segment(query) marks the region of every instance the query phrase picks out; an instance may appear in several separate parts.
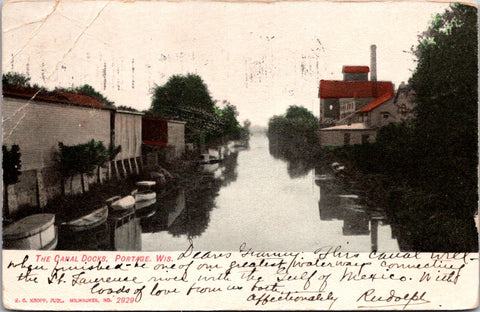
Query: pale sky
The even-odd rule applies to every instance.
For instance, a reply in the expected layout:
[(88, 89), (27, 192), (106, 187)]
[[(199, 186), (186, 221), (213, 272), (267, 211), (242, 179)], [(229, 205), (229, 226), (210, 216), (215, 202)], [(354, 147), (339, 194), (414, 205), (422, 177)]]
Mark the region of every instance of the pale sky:
[(342, 79), (342, 65), (370, 65), (370, 44), (377, 44), (377, 80), (391, 80), (398, 86), (401, 81), (407, 81), (415, 65), (409, 49), (417, 43), (417, 36), (426, 29), (432, 17), (437, 13), (441, 13), (449, 6), (445, 3), (425, 2), (388, 2), (348, 3), (317, 1), (260, 3), (252, 2), (175, 2), (153, 1), (144, 2), (96, 1), (63, 2), (42, 1), (38, 2), (11, 2), (4, 4), (2, 16), (2, 71), (14, 71), (29, 75), (32, 82), (49, 88), (78, 86), (88, 83), (118, 105), (126, 105), (142, 110), (150, 107), (152, 86), (164, 84), (171, 75), (193, 73), (200, 75), (206, 83), (213, 98), (219, 101), (226, 100), (237, 106), (240, 113), (239, 120), (250, 119), (253, 124), (265, 125), (271, 116), (284, 113), (288, 105), (302, 105), (319, 115), (318, 84), (320, 79)]

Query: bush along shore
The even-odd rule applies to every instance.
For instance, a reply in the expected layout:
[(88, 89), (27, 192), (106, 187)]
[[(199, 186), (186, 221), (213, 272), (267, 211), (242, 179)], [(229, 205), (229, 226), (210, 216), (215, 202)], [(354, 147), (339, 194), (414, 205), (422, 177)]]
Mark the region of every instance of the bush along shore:
[[(476, 203), (469, 203), (468, 199), (475, 196), (476, 192), (473, 188), (469, 190), (462, 181), (465, 177), (459, 177), (458, 182), (461, 186), (455, 185), (450, 186), (455, 195), (453, 197), (451, 192), (440, 192), (431, 187), (431, 183), (442, 183), (438, 180), (424, 179), (414, 168), (394, 163), (395, 157), (386, 157), (386, 151), (382, 143), (365, 145), (344, 146), (327, 151), (334, 157), (346, 163), (348, 168), (355, 171), (354, 177), (366, 191), (371, 205), (376, 205), (384, 209), (396, 233), (402, 251), (444, 251), (452, 252), (469, 251), (474, 252), (478, 251), (478, 231), (475, 225), (474, 216), (477, 208)], [(437, 173), (441, 176), (441, 172)]]

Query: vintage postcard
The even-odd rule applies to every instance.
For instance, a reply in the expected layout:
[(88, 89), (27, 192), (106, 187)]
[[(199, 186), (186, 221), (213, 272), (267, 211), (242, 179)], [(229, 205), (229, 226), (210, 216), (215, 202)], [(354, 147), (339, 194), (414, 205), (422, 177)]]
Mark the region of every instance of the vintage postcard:
[(2, 251), (3, 307), (15, 310), (468, 310), (478, 306), (479, 285), (478, 240), (478, 5), (468, 2), (394, 1), (366, 2), (320, 1), (11, 1), (2, 3), (2, 166), (3, 170)]

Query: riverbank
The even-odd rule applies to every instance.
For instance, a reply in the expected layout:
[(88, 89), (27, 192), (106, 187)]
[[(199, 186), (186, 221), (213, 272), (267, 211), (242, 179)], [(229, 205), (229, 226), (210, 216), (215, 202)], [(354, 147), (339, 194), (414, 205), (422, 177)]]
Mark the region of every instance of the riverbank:
[(56, 215), (56, 223), (72, 220), (87, 214), (105, 205), (107, 199), (116, 196), (125, 196), (130, 195), (137, 187), (135, 182), (146, 180), (156, 181), (157, 183), (154, 189), (157, 193), (157, 200), (171, 195), (177, 193), (179, 189), (183, 189), (190, 193), (204, 191), (201, 185), (209, 185), (201, 182), (208, 178), (209, 174), (199, 170), (199, 165), (197, 161), (199, 155), (190, 155), (189, 157), (178, 159), (172, 162), (144, 169), (141, 173), (128, 176), (121, 179), (113, 179), (100, 183), (91, 184), (85, 193), (74, 194), (62, 196), (61, 195), (49, 200), (46, 206), (41, 208), (30, 206), (24, 206), (17, 215), (8, 222), (11, 223), (33, 214), (42, 213), (52, 213)]
[(271, 135), (269, 139), (270, 151), (274, 157), (282, 159), (289, 163), (289, 168), (301, 168), (301, 172), (297, 171), (290, 174), (305, 174), (314, 168), (321, 172), (330, 170), (331, 163), (338, 162), (345, 166), (342, 179), (345, 185), (355, 185), (356, 190), (365, 195), (367, 206), (371, 209), (384, 211), (402, 251), (438, 251), (451, 252), (470, 251), (474, 252), (478, 251), (478, 232), (475, 225), (473, 215), (469, 212), (474, 210), (460, 200), (461, 196), (469, 196), (460, 192), (454, 198), (447, 194), (436, 192), (430, 185), (435, 182), (422, 179), (410, 163), (398, 162), (396, 155), (385, 156), (386, 151), (375, 144), (344, 146), (323, 148), (318, 144), (310, 144), (300, 138), (294, 137), (283, 137)]
[[(322, 152), (329, 154), (328, 158), (343, 162), (346, 166), (346, 170), (353, 180), (359, 181), (362, 188), (367, 193), (368, 205), (380, 207), (385, 211), (395, 233), (399, 244), (402, 251), (412, 251), (427, 252), (436, 251), (453, 252), (478, 251), (478, 233), (473, 216), (466, 212), (470, 208), (461, 206), (460, 201), (447, 195), (428, 191), (420, 186), (431, 182), (425, 181), (417, 181), (417, 186), (413, 186), (404, 179), (399, 178), (397, 174), (388, 173), (393, 171), (398, 172), (401, 168), (388, 169), (392, 164), (377, 165), (376, 162), (381, 161), (375, 152), (375, 144), (363, 146), (348, 146), (326, 149)], [(415, 176), (415, 172), (407, 172), (408, 176)], [(386, 170), (379, 170), (380, 166)], [(463, 196), (460, 192), (457, 196)]]

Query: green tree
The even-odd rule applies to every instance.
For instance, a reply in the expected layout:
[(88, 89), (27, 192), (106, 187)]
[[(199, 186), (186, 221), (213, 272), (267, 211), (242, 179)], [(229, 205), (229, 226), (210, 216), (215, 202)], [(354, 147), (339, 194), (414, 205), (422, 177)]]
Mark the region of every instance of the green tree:
[(215, 102), (210, 95), (208, 88), (200, 76), (193, 74), (185, 75), (173, 75), (163, 86), (156, 86), (153, 91), (151, 108), (150, 112), (153, 116), (157, 116), (168, 119), (179, 119), (187, 122), (185, 134), (188, 141), (193, 142), (199, 145), (216, 140), (225, 134), (225, 128), (236, 131), (236, 126), (232, 116), (236, 116), (236, 108), (232, 105), (228, 105), (223, 109), (218, 108)]
[(472, 213), (477, 209), (477, 126), (478, 92), (477, 11), (476, 7), (460, 4), (454, 4), (442, 14), (435, 17), (427, 31), (423, 33), (414, 52), (417, 58), (417, 66), (410, 80), (411, 85), (416, 93), (416, 112), (417, 144), (422, 163), (419, 167), (420, 179), (434, 182), (424, 186), (428, 191), (443, 194), (447, 198), (457, 198), (454, 210), (458, 212), (468, 210)]
[(120, 105), (120, 106), (115, 107), (119, 110), (129, 111), (134, 112), (138, 112), (140, 111), (132, 107), (124, 105)]
[(286, 112), (285, 117), (289, 119), (293, 119), (311, 121), (315, 121), (318, 119), (313, 115), (314, 114), (304, 107), (300, 106), (292, 105), (293, 106), (289, 106)]
[(9, 72), (7, 73), (2, 75), (2, 84), (7, 85), (20, 86), (29, 87), (30, 85), (30, 77), (28, 77), (22, 74), (14, 72)]
[(268, 135), (278, 135), (285, 138), (300, 140), (310, 143), (316, 143), (317, 139), (318, 119), (306, 108), (299, 106), (291, 105), (293, 106), (289, 106), (285, 114), (281, 116), (274, 116), (269, 120)]
[(174, 75), (162, 86), (156, 86), (153, 91), (152, 104), (151, 110), (154, 112), (166, 117), (182, 117), (189, 114), (188, 108), (193, 108), (206, 111), (205, 112), (214, 113), (215, 103), (211, 97), (207, 86), (199, 75), (192, 74), (185, 75)]
[(241, 135), (240, 133), (241, 140), (249, 140), (251, 134), (250, 130), (251, 124), (250, 120), (247, 119), (243, 121), (243, 126), (241, 130)]
[[(290, 162), (289, 166), (292, 170), (288, 171), (293, 176), (299, 176), (305, 174), (309, 171), (301, 170), (297, 170), (294, 163), (300, 160), (304, 163), (309, 163), (315, 160), (315, 149), (311, 148), (318, 145), (317, 131), (318, 129), (318, 119), (306, 108), (299, 106), (290, 106), (284, 115), (274, 116), (269, 120), (267, 134), (269, 141), (269, 145), (270, 153), (275, 157), (285, 159)], [(302, 163), (302, 167), (306, 167)]]
[(61, 142), (59, 142), (59, 147), (60, 151), (59, 156), (59, 169), (62, 175), (66, 178), (70, 177), (73, 179), (74, 174), (80, 174), (81, 180), (82, 192), (85, 193), (85, 187), (84, 174), (91, 176), (94, 174), (94, 170), (106, 165), (107, 162), (111, 160), (120, 152), (121, 148), (120, 146), (117, 147), (111, 146), (107, 149), (101, 141), (92, 140), (86, 143), (69, 146), (65, 145)]
[(220, 109), (220, 120), (222, 124), (221, 135), (230, 137), (228, 139), (236, 140), (240, 139), (241, 133), (242, 128), (237, 119), (238, 113), (236, 106), (232, 105), (229, 101), (223, 101), (224, 107)]
[(5, 217), (9, 217), (8, 189), (8, 186), (17, 183), (19, 180), (20, 171), (21, 167), (21, 156), (20, 149), (18, 145), (13, 145), (9, 150), (7, 146), (2, 145), (2, 166), (3, 172), (4, 194), (4, 205), (3, 211)]
[(84, 84), (84, 85), (72, 88), (66, 88), (68, 89), (60, 88), (56, 88), (56, 90), (63, 90), (77, 92), (86, 95), (90, 96), (109, 106), (114, 106), (114, 102), (112, 101), (111, 101), (102, 94), (96, 90), (91, 86), (87, 84)]
[(417, 62), (417, 66), (409, 82), (416, 95), (415, 120), (398, 124), (392, 124), (379, 130), (375, 144), (368, 148), (371, 152), (357, 153), (368, 149), (360, 145), (350, 158), (369, 167), (363, 169), (370, 173), (381, 173), (385, 178), (383, 186), (387, 185), (384, 204), (399, 233), (399, 239), (408, 249), (418, 251), (478, 251), (478, 234), (473, 221), (473, 215), (477, 210), (478, 193), (477, 182), (478, 159), (477, 150), (478, 55), (477, 50), (477, 8), (461, 4), (454, 4), (442, 14), (436, 15), (428, 28), (419, 38), (418, 44), (413, 50)]

